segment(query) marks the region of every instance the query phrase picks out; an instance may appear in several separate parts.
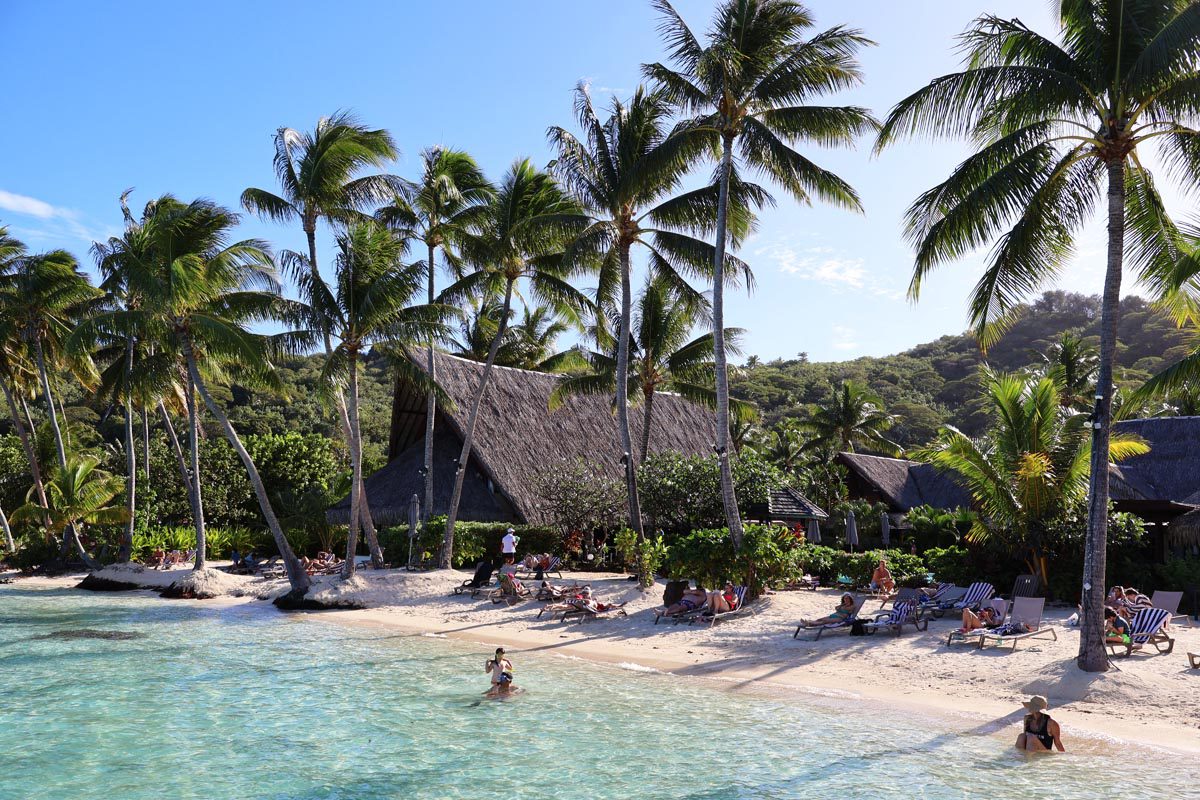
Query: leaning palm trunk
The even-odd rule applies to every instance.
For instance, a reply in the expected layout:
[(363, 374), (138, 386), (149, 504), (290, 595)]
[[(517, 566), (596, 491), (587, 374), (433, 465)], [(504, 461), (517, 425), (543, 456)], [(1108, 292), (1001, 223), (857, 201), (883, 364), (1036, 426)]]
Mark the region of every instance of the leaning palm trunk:
[(2, 508), (0, 508), (0, 527), (2, 527), (5, 539), (5, 543), (8, 553), (12, 554), (16, 552), (16, 545), (11, 530), (8, 519)]
[(144, 404), (141, 409), (144, 476), (148, 484), (150, 480), (150, 450), (149, 427), (149, 411)]
[(362, 468), (358, 397), (357, 354), (352, 352), (349, 359), (349, 377), (350, 399), (349, 411), (350, 433), (349, 439), (352, 473), (351, 504), (346, 556), (343, 569), (343, 578), (348, 579), (354, 576), (362, 495)]
[(190, 490), (191, 480), (187, 464), (172, 422), (164, 404), (160, 399), (158, 407), (172, 450), (175, 454), (183, 485), (188, 488), (190, 499)]
[(134, 409), (130, 384), (132, 377), (133, 341), (131, 337), (126, 345), (125, 384), (126, 395), (125, 402), (125, 440), (127, 477), (126, 482), (126, 506), (128, 517), (120, 543), (117, 560), (120, 564), (128, 562), (132, 554), (136, 507), (136, 454), (134, 442)]
[[(196, 534), (197, 551), (194, 566), (195, 571), (206, 568), (206, 532), (201, 493), (201, 484), (199, 468), (199, 434), (198, 415), (195, 400), (195, 387), (189, 373), (186, 390), (187, 394), (186, 401), (189, 427), (190, 475), (188, 469), (181, 467), (188, 493)], [(163, 408), (164, 418), (169, 422), (165, 409)], [(169, 428), (172, 438), (174, 438), (173, 428)]]
[[(425, 429), (423, 468), (424, 472), (424, 505), (422, 511), (422, 532), (427, 534), (429, 521), (432, 514), (434, 485), (433, 468), (433, 438), (435, 430), (435, 418), (437, 407), (436, 395), (432, 387), (436, 385), (436, 361), (434, 351), (434, 341), (432, 335), (429, 342), (428, 363), (428, 374), (431, 387), (427, 395), (427, 413)], [(436, 248), (431, 244), (428, 248), (428, 280), (427, 293), (430, 306), (435, 302), (435, 282), (436, 274), (434, 263)]]
[(513, 281), (509, 279), (506, 283), (505, 295), (499, 324), (489, 349), (488, 357), (473, 400), (464, 436), (463, 446), (456, 465), (455, 480), (449, 504), (442, 551), (439, 557), (439, 568), (449, 569), (452, 564), (454, 530), (463, 484), (471, 453), (475, 426), (482, 401), (507, 323), (513, 288)]
[(716, 376), (716, 449), (719, 464), (721, 494), (728, 527), (736, 550), (740, 548), (743, 536), (742, 522), (738, 506), (728, 450), (729, 430), (729, 389), (724, 335), (723, 302), (724, 265), (733, 137), (725, 134), (723, 141), (717, 214), (713, 282), (712, 316), (715, 372)]
[[(0, 380), (0, 386), (3, 390), (17, 433), (28, 460), (34, 487), (41, 508), (48, 508), (48, 504), (43, 479), (30, 434), (22, 415), (18, 410), (11, 389), (6, 380)], [(43, 520), (48, 533), (50, 530), (50, 521), (47, 515)]]
[[(304, 595), (310, 586), (309, 576), (297, 558), (286, 538), (271, 505), (261, 477), (252, 459), (244, 447), (228, 418), (212, 398), (198, 371), (195, 355), (189, 342), (184, 348), (191, 380), (209, 410), (221, 425), (226, 437), (237, 453), (247, 472), (262, 512), (284, 562), (293, 594)], [(199, 487), (198, 473), (194, 483)]]
[(1123, 158), (1108, 163), (1108, 259), (1102, 304), (1100, 335), (1100, 351), (1091, 452), (1088, 525), (1084, 553), (1080, 644), (1077, 662), (1081, 669), (1091, 672), (1107, 671), (1108, 663), (1104, 639), (1104, 609), (1109, 486), (1109, 452), (1113, 369), (1119, 320), (1125, 222), (1125, 171)]
[[(40, 338), (35, 338), (35, 348), (40, 377), (48, 409), (60, 467), (66, 470), (66, 457), (62, 434), (58, 421), (56, 409), (45, 364), (43, 345)], [(85, 550), (75, 525), (71, 522), (65, 529), (61, 551), (61, 555), (65, 556), (72, 544), (88, 569), (94, 569), (98, 566)]]
[(628, 401), (628, 377), (630, 331), (632, 314), (629, 244), (622, 244), (620, 252), (621, 276), (621, 315), (616, 366), (615, 397), (617, 407), (619, 432), (623, 451), (622, 460), (626, 483), (629, 521), (640, 542), (645, 538), (638, 495), (636, 466), (630, 431)]

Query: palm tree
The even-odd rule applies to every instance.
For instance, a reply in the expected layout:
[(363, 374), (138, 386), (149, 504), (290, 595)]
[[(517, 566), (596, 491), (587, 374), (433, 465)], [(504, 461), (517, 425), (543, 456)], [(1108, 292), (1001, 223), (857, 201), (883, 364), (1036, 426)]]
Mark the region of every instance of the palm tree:
[(561, 336), (572, 330), (573, 325), (555, 314), (553, 309), (540, 305), (525, 305), (522, 309), (520, 321), (509, 326), (516, 358), (513, 365), (521, 369), (549, 372), (558, 371), (580, 365), (577, 351), (573, 348), (562, 351), (557, 351), (556, 344)]
[[(600, 264), (596, 303), (602, 307), (611, 303), (619, 308), (615, 375), (629, 375), (629, 346), (632, 335), (631, 251), (636, 244), (649, 251), (651, 270), (675, 289), (680, 302), (696, 306), (700, 298), (687, 283), (685, 275), (708, 277), (714, 248), (679, 229), (702, 226), (707, 211), (711, 210), (711, 192), (701, 191), (671, 196), (704, 146), (701, 141), (669, 136), (668, 122), (673, 109), (664, 93), (638, 88), (627, 106), (614, 98), (607, 120), (600, 121), (584, 83), (576, 89), (576, 118), (584, 133), (582, 141), (561, 127), (550, 127), (548, 135), (557, 152), (554, 172), (582, 205), (581, 233), (568, 249), (567, 258), (578, 263), (590, 259)], [(621, 445), (626, 456), (626, 480), (630, 525), (639, 537), (644, 537), (629, 422), (627, 393), (617, 390), (615, 399)]]
[[(992, 430), (982, 439), (971, 439), (952, 427), (943, 428), (936, 440), (927, 448), (917, 451), (916, 457), (960, 476), (982, 515), (974, 520), (971, 537), (981, 542), (992, 536), (1004, 536), (1027, 550), (1029, 568), (1048, 587), (1048, 566), (1044, 548), (1047, 525), (1052, 519), (1086, 497), (1090, 456), (1089, 415), (1061, 406), (1062, 385), (1056, 378), (985, 373), (985, 386), (993, 418)], [(1109, 458), (1114, 461), (1150, 451), (1140, 438), (1118, 435), (1111, 436)]]
[[(338, 250), (333, 287), (316, 278), (303, 257), (293, 253), (287, 259), (304, 305), (300, 317), (312, 330), (294, 332), (295, 338), (309, 337), (318, 342), (327, 332), (337, 343), (322, 372), (327, 383), (340, 386), (344, 382), (349, 388), (350, 449), (352, 474), (350, 523), (343, 577), (349, 579), (355, 573), (359, 513), (363, 493), (362, 452), (358, 377), (361, 355), (375, 344), (387, 342), (391, 347), (435, 341), (444, 335), (437, 317), (440, 312), (433, 306), (410, 306), (423, 287), (425, 267), (421, 262), (407, 266), (402, 263), (406, 248), (405, 241), (374, 221), (357, 222), (337, 237)], [(382, 569), (383, 561), (377, 541), (371, 547), (376, 566)]]
[(778, 423), (769, 430), (761, 443), (755, 448), (761, 455), (787, 475), (794, 475), (805, 459), (805, 447), (806, 442), (802, 426), (793, 420), (785, 420)]
[(1047, 353), (1041, 354), (1046, 374), (1055, 379), (1061, 388), (1060, 404), (1065, 408), (1084, 409), (1089, 407), (1093, 384), (1098, 365), (1098, 352), (1096, 348), (1070, 332), (1065, 332), (1051, 346)]
[[(679, 136), (702, 138), (720, 152), (713, 266), (712, 329), (724, 329), (725, 253), (730, 226), (730, 203), (738, 196), (737, 164), (765, 173), (801, 203), (810, 204), (813, 198), (855, 211), (862, 211), (857, 193), (844, 181), (793, 149), (799, 143), (814, 143), (825, 146), (852, 145), (857, 137), (877, 126), (867, 109), (849, 106), (818, 106), (805, 104), (816, 96), (857, 86), (862, 80), (856, 53), (871, 42), (859, 31), (838, 26), (805, 38), (814, 25), (810, 12), (794, 0), (724, 0), (718, 5), (706, 45), (702, 44), (667, 0), (651, 0), (663, 17), (659, 28), (676, 70), (658, 62), (642, 66), (644, 75), (658, 84), (688, 117), (680, 127)], [(716, 449), (720, 464), (722, 500), (733, 541), (740, 548), (743, 530), (733, 483), (728, 448), (729, 424), (729, 384), (724, 343), (718, 336), (714, 358), (716, 369)]]
[[(246, 210), (278, 222), (300, 221), (307, 240), (309, 266), (316, 280), (320, 280), (316, 243), (316, 230), (319, 220), (342, 223), (363, 218), (365, 209), (376, 203), (388, 201), (403, 185), (399, 179), (385, 174), (354, 177), (363, 168), (384, 166), (399, 154), (391, 135), (385, 130), (370, 130), (347, 111), (338, 111), (332, 117), (321, 117), (312, 133), (281, 127), (275, 134), (274, 168), (282, 190), (282, 196), (254, 187), (242, 192), (241, 203)], [(344, 436), (348, 442), (352, 437), (346, 404), (340, 388), (334, 387), (334, 397)], [(360, 509), (369, 537), (375, 539), (375, 528), (366, 504)], [(323, 341), (327, 358), (332, 358), (333, 344), (327, 332)]]
[(943, 76), (898, 103), (885, 122), (876, 146), (878, 150), (906, 135), (968, 135), (977, 143), (977, 151), (956, 167), (948, 179), (919, 197), (909, 209), (906, 227), (917, 252), (909, 295), (915, 298), (931, 269), (998, 239), (970, 300), (970, 316), (985, 346), (1000, 336), (1019, 302), (1059, 272), (1091, 212), (1106, 198), (1108, 246), (1100, 325), (1100, 353), (1095, 404), (1079, 664), (1086, 672), (1107, 670), (1102, 614), (1106, 560), (1108, 492), (1107, 460), (1120, 293), (1128, 236), (1134, 274), (1161, 299), (1181, 283), (1175, 264), (1188, 247), (1166, 209), (1138, 148), (1153, 139), (1182, 186), (1193, 186), (1200, 171), (1200, 137), (1196, 128), (1200, 98), (1196, 57), (1200, 50), (1200, 14), (1195, 4), (1181, 0), (1061, 0), (1058, 40), (1038, 34), (1019, 21), (983, 15), (960, 37), (967, 61), (963, 71)]
[[(423, 172), (419, 183), (403, 182), (391, 205), (380, 209), (375, 216), (399, 231), (401, 235), (425, 245), (427, 274), (426, 286), (428, 302), (432, 306), (436, 301), (437, 252), (440, 248), (452, 267), (457, 263), (456, 246), (481, 216), (494, 190), (472, 157), (463, 151), (435, 146), (422, 152)], [(424, 503), (422, 509), (422, 530), (427, 528), (433, 505), (433, 441), (437, 404), (436, 392), (431, 389), (427, 395), (424, 448)], [(428, 380), (436, 386), (436, 364), (433, 340), (428, 343), (427, 365)]]
[[(715, 404), (712, 356), (714, 347), (712, 332), (689, 339), (696, 324), (707, 319), (697, 315), (695, 305), (679, 303), (671, 287), (661, 279), (650, 279), (640, 295), (632, 324), (626, 396), (631, 403), (641, 403), (643, 414), (641, 446), (637, 463), (644, 463), (648, 453), (655, 394), (665, 391), (674, 391), (694, 402), (712, 408)], [(594, 333), (602, 350), (582, 353), (590, 369), (588, 373), (570, 376), (562, 380), (550, 395), (551, 410), (560, 406), (567, 396), (578, 394), (615, 394), (618, 363), (616, 341), (598, 325)], [(725, 335), (729, 351), (737, 353), (741, 329), (726, 328)], [(748, 404), (738, 403), (739, 418), (753, 411)]]
[(805, 446), (806, 450), (826, 448), (834, 448), (853, 453), (856, 445), (872, 450), (894, 454), (899, 451), (899, 446), (885, 438), (884, 433), (894, 423), (894, 418), (886, 412), (879, 397), (866, 387), (853, 381), (845, 381), (839, 385), (831, 385), (831, 396), (827, 404), (817, 406), (812, 415), (804, 424), (815, 435)]
[(40, 521), (48, 518), (51, 532), (61, 536), (77, 535), (88, 525), (109, 525), (124, 522), (129, 512), (125, 507), (110, 504), (116, 497), (124, 492), (123, 480), (98, 469), (99, 459), (93, 456), (79, 456), (71, 453), (66, 464), (55, 470), (46, 486), (47, 503), (34, 502), (35, 492), (31, 487), (26, 504), (13, 512), (13, 521)]
[(503, 296), (499, 327), (491, 343), (489, 354), (469, 411), (461, 454), (458, 460), (439, 565), (443, 568), (451, 567), (454, 529), (465, 474), (468, 466), (479, 409), (508, 322), (514, 290), (519, 280), (526, 284), (528, 296), (536, 302), (552, 307), (556, 313), (575, 323), (590, 307), (588, 299), (568, 282), (572, 269), (562, 258), (562, 249), (571, 231), (569, 221), (577, 217), (580, 209), (558, 186), (549, 175), (535, 169), (527, 159), (512, 164), (477, 227), (462, 243), (465, 259), (477, 268), (442, 292), (442, 302), (450, 304), (465, 297), (493, 294)]

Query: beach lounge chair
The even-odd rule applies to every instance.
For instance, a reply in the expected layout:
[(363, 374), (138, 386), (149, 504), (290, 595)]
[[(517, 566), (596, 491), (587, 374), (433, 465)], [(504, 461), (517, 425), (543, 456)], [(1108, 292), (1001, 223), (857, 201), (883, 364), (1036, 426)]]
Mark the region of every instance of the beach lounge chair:
[(1200, 669), (1200, 653), (1196, 653), (1188, 652), (1187, 655), (1191, 669)]
[[(556, 556), (551, 556), (546, 567), (541, 570), (543, 577), (553, 574), (562, 580), (561, 568), (562, 566), (562, 559)], [(531, 569), (527, 568), (523, 565), (518, 565), (517, 572), (518, 577), (528, 580), (536, 577), (537, 569)]]
[(689, 624), (693, 624), (698, 621), (705, 624), (713, 625), (719, 620), (741, 615), (750, 611), (746, 599), (747, 587), (743, 585), (736, 587), (735, 592), (736, 601), (735, 606), (732, 610), (713, 614), (703, 610), (697, 615), (689, 619)]
[(890, 602), (894, 607), (896, 603), (908, 600), (913, 600), (914, 606), (917, 604), (920, 594), (919, 590), (912, 588), (900, 588), (894, 593), (884, 597), (880, 604), (879, 608), (882, 609)]
[(918, 592), (918, 611), (922, 612), (937, 607), (940, 603), (959, 599), (968, 591), (963, 587), (959, 587), (954, 584), (942, 582), (937, 584), (932, 593), (928, 594), (922, 592)]
[(916, 599), (909, 598), (894, 603), (892, 611), (881, 614), (877, 614), (874, 620), (866, 623), (866, 631), (872, 634), (881, 629), (886, 629), (898, 636), (902, 633), (904, 624), (912, 624), (917, 631), (928, 629), (928, 619), (919, 619), (916, 612)]
[(1169, 611), (1169, 624), (1174, 624), (1178, 622), (1189, 625), (1191, 624), (1187, 614), (1178, 614), (1178, 607), (1184, 593), (1180, 591), (1172, 592), (1157, 590), (1152, 594), (1151, 603), (1153, 607)]
[(532, 597), (532, 591), (525, 586), (513, 574), (501, 573), (499, 586), (489, 594), (489, 598), (494, 604), (505, 603), (511, 606), (520, 601)]
[(563, 603), (567, 608), (563, 609), (559, 621), (564, 621), (569, 617), (576, 617), (581, 623), (587, 621), (618, 616), (627, 617), (627, 613), (624, 608), (625, 603), (603, 604), (605, 608), (600, 608), (594, 599), (590, 601), (582, 598), (576, 598)]
[[(992, 598), (988, 605), (995, 611), (994, 622), (983, 628), (978, 628), (964, 634), (959, 628), (950, 632), (946, 642), (947, 646), (957, 643), (969, 642), (975, 644), (983, 634), (993, 631), (1002, 627), (1005, 623), (1009, 605), (1007, 601), (1002, 598)], [(983, 612), (981, 607), (979, 613)]]
[(867, 598), (861, 596), (856, 598), (855, 605), (850, 617), (846, 620), (841, 622), (809, 626), (802, 624), (798, 625), (793, 636), (794, 639), (798, 638), (799, 633), (803, 630), (816, 630), (817, 634), (814, 640), (819, 640), (825, 632), (841, 629), (849, 629), (852, 625), (854, 621), (858, 619), (858, 615)]
[(491, 562), (487, 560), (481, 560), (477, 564), (473, 578), (463, 581), (461, 585), (454, 587), (453, 594), (459, 595), (466, 591), (471, 591), (473, 596), (476, 591), (490, 584), (493, 571), (493, 567)]
[(820, 577), (805, 574), (802, 577), (788, 585), (787, 588), (803, 589), (807, 589), (815, 592), (821, 586)]
[[(1174, 639), (1167, 634), (1164, 628), (1170, 616), (1168, 610), (1156, 608), (1144, 608), (1136, 613), (1131, 621), (1130, 644), (1107, 643), (1107, 647), (1113, 655), (1127, 657), (1131, 655), (1135, 649), (1139, 649), (1151, 643), (1159, 654), (1168, 654), (1173, 651)], [(1117, 652), (1124, 648), (1124, 653)]]
[(942, 617), (947, 610), (955, 609), (960, 610), (966, 608), (975, 610), (991, 599), (995, 592), (993, 585), (985, 582), (974, 582), (958, 600), (952, 600), (948, 598), (930, 609), (935, 617)]
[(1057, 642), (1057, 633), (1052, 625), (1042, 626), (1041, 619), (1044, 608), (1045, 598), (1017, 597), (1013, 600), (1009, 623), (994, 631), (986, 631), (979, 638), (979, 648), (983, 649), (989, 642), (1002, 645), (1011, 642), (1015, 652), (1017, 642), (1025, 639), (1048, 636)]
[(1040, 581), (1036, 575), (1019, 575), (1014, 583), (1013, 589), (1010, 596), (1014, 599), (1018, 597), (1034, 597), (1039, 596)]

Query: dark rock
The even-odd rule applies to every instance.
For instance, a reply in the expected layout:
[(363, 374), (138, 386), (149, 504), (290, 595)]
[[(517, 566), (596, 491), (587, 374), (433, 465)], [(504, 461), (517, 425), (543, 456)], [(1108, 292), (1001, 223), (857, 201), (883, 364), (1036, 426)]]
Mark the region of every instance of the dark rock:
[(123, 581), (117, 581), (105, 578), (100, 578), (93, 574), (89, 574), (75, 588), (80, 589), (94, 591), (108, 591), (112, 592), (123, 591), (131, 591), (140, 590), (145, 588), (137, 584)]
[(339, 610), (351, 610), (365, 608), (361, 605), (349, 603), (331, 604), (323, 603), (306, 597), (305, 593), (293, 591), (276, 598), (273, 602), (276, 607), (285, 611), (312, 610), (318, 611)]
[(147, 638), (146, 634), (137, 632), (119, 631), (109, 631), (88, 629), (58, 631), (33, 637), (38, 640), (53, 639), (92, 639), (115, 640), (129, 640)]

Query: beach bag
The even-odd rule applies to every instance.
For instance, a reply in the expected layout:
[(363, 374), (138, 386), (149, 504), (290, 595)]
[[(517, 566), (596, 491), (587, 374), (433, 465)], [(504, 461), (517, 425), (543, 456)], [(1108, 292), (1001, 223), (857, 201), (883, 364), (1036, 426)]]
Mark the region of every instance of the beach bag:
[(864, 621), (860, 619), (854, 619), (851, 624), (850, 636), (866, 636), (866, 626)]

